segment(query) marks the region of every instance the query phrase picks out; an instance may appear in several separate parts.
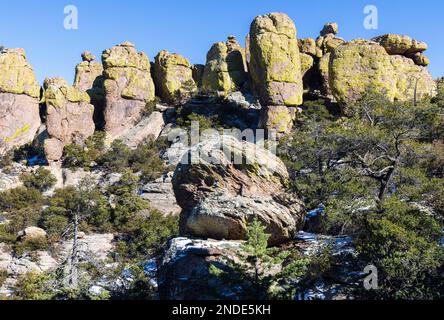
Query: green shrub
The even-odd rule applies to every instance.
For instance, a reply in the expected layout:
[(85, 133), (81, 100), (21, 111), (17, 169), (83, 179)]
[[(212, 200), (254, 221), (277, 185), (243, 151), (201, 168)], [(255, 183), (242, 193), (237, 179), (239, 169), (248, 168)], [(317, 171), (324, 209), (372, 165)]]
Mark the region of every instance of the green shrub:
[(440, 269), (444, 264), (444, 255), (443, 248), (439, 244), (439, 240), (442, 236), (442, 226), (432, 217), (425, 214), (417, 209), (395, 199), (386, 202), (384, 216), (376, 215), (369, 216), (366, 229), (361, 235), (357, 243), (358, 251), (362, 260), (377, 267), (379, 288), (378, 290), (366, 292), (371, 298), (384, 299), (433, 299), (442, 298), (442, 276)]
[(19, 242), (14, 246), (14, 250), (16, 254), (20, 256), (21, 255), (25, 253), (31, 253), (37, 251), (44, 251), (48, 249), (49, 245), (48, 240), (44, 237), (41, 237), (37, 238), (33, 238), (25, 240), (21, 242)]
[(78, 168), (84, 168), (85, 170), (89, 170), (92, 163), (98, 160), (104, 152), (105, 146), (106, 132), (96, 131), (93, 136), (89, 137), (85, 142), (84, 146), (73, 144), (68, 145), (64, 147), (63, 163), (64, 167), (73, 169)]
[(125, 237), (125, 241), (120, 242), (118, 250), (121, 255), (127, 260), (144, 259), (162, 254), (169, 240), (179, 235), (179, 221), (178, 217), (172, 216), (166, 216), (156, 210), (151, 210), (148, 217), (137, 217), (133, 219), (128, 223)]
[(35, 172), (31, 173), (27, 173), (20, 175), (20, 179), (25, 187), (29, 188), (33, 188), (39, 190), (40, 192), (44, 192), (54, 187), (57, 181), (56, 177), (48, 170), (43, 167), (39, 167)]

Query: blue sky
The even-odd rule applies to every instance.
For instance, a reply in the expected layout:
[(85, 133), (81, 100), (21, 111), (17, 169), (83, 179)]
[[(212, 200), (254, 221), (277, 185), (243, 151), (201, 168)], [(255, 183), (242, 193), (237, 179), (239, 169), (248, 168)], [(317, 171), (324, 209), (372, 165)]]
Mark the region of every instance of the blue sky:
[[(339, 23), (341, 36), (348, 40), (356, 38), (369, 38), (386, 33), (398, 33), (405, 34), (429, 44), (429, 49), (426, 53), (432, 61), (430, 68), (434, 77), (444, 76), (444, 42), (442, 36), (442, 23), (444, 16), (444, 0), (424, 0), (419, 2), (411, 0), (253, 0), (226, 0), (222, 1), (200, 0), (127, 0), (123, 1), (111, 0), (18, 0), (8, 1), (2, 0), (0, 15), (0, 43), (8, 47), (24, 47), (41, 83), (46, 76), (63, 76), (69, 81), (73, 81), (75, 65), (80, 61), (81, 51), (90, 50), (99, 57), (103, 50), (121, 42), (128, 40), (136, 44), (137, 48), (147, 53), (151, 59), (162, 49), (180, 53), (190, 59), (191, 63), (204, 63), (206, 54), (212, 43), (225, 40), (228, 35), (233, 34), (243, 43), (251, 22), (256, 15), (272, 12), (285, 12), (294, 20), (298, 30), (298, 37), (316, 37), (325, 22), (334, 21)], [(363, 10), (366, 5), (375, 5), (379, 12), (379, 30), (366, 30), (363, 26), (364, 15)], [(65, 5), (75, 5), (79, 11), (79, 30), (65, 30), (63, 26)]]

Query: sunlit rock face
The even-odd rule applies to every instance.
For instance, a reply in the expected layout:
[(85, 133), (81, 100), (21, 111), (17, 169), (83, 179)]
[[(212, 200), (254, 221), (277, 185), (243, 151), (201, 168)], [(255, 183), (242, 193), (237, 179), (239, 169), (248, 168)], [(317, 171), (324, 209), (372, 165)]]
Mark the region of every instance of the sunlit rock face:
[(35, 77), (32, 67), (27, 60), (24, 49), (4, 49), (0, 54), (0, 155), (10, 149), (16, 147), (26, 144), (32, 141), (41, 123), (39, 112), (39, 104), (40, 88)]

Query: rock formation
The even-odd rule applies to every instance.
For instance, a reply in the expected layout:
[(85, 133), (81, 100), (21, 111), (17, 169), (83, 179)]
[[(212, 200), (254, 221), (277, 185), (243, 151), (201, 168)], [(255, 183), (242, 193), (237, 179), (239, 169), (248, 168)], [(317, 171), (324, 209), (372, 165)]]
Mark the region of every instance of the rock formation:
[(151, 67), (149, 59), (145, 53), (138, 53), (133, 44), (125, 42), (103, 52), (102, 57), (105, 81), (104, 83), (105, 95), (105, 130), (112, 139), (116, 139), (140, 120), (147, 103), (154, 101), (155, 95), (154, 83), (151, 76)]
[(60, 78), (54, 78), (50, 79), (46, 79), (44, 83), (46, 107), (46, 125), (49, 139), (45, 141), (45, 154), (49, 162), (59, 161), (63, 154), (63, 149), (65, 145), (73, 143), (81, 144), (94, 133), (95, 129), (93, 118), (94, 106), (90, 104), (90, 98), (87, 93), (76, 88), (68, 85), (64, 79)]
[(155, 79), (154, 77), (157, 92), (161, 99), (170, 104), (179, 105), (186, 103), (197, 91), (197, 87), (193, 77), (193, 67), (187, 59), (178, 54), (171, 54), (167, 51), (163, 50), (155, 57)]
[(301, 228), (304, 218), (304, 210), (302, 204), (295, 196), (285, 188), (289, 176), (286, 168), (282, 161), (270, 152), (254, 144), (247, 142), (242, 142), (231, 136), (215, 136), (207, 139), (190, 150), (184, 157), (197, 157), (188, 164), (179, 164), (173, 178), (173, 186), (178, 204), (183, 210), (181, 214), (181, 234), (214, 239), (241, 240), (246, 237), (246, 223), (257, 217), (267, 228), (267, 233), (271, 234), (270, 244), (278, 244), (293, 238), (294, 234)]
[(329, 65), (329, 81), (332, 92), (337, 101), (343, 105), (350, 105), (362, 98), (364, 94), (371, 93), (378, 93), (383, 95), (390, 101), (396, 100), (403, 101), (413, 101), (427, 95), (433, 95), (436, 90), (435, 84), (429, 72), (424, 67), (418, 66), (412, 60), (400, 55), (389, 55), (384, 47), (374, 42), (362, 40), (354, 40), (335, 49), (331, 55)]
[(91, 102), (94, 106), (94, 121), (98, 129), (102, 129), (104, 125), (103, 113), (104, 103), (104, 93), (103, 84), (104, 80), (103, 73), (103, 64), (93, 61), (97, 58), (89, 52), (87, 51), (82, 54), (82, 62), (77, 65), (76, 68), (74, 87), (80, 90), (88, 93), (91, 99)]
[(27, 60), (24, 49), (4, 49), (0, 54), (0, 155), (4, 152), (14, 147), (21, 146), (32, 141), (41, 123), (39, 112), (39, 104), (40, 88), (36, 80), (34, 72)]
[(296, 37), (296, 28), (293, 22), (286, 14), (280, 13), (274, 13), (256, 17), (251, 26), (250, 32), (249, 47), (250, 60), (249, 67), (253, 84), (253, 88), (263, 106), (276, 105), (297, 106), (302, 104), (303, 89), (300, 54)]
[(247, 82), (248, 81), (245, 62), (245, 50), (240, 46), (235, 37), (230, 36), (226, 42), (219, 42), (214, 44), (207, 55), (207, 62), (204, 71), (202, 81), (203, 91), (208, 94), (216, 95), (225, 97), (231, 92), (243, 89)]

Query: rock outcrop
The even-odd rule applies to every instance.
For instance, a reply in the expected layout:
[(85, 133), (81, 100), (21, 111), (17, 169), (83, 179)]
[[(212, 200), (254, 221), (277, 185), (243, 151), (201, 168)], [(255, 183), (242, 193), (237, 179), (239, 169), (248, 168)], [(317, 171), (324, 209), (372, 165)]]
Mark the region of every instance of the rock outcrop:
[(193, 77), (193, 67), (187, 59), (177, 53), (171, 54), (167, 51), (161, 50), (155, 59), (155, 83), (158, 94), (162, 100), (169, 104), (177, 105), (181, 105), (187, 102), (197, 91), (197, 87)]
[(270, 152), (254, 144), (245, 141), (241, 142), (232, 136), (213, 136), (190, 150), (184, 157), (191, 157), (192, 161), (188, 164), (179, 164), (173, 178), (173, 186), (177, 201), (183, 210), (181, 214), (181, 234), (214, 239), (241, 240), (246, 237), (246, 223), (257, 217), (267, 228), (267, 233), (271, 234), (270, 244), (278, 244), (293, 238), (294, 234), (301, 228), (304, 218), (304, 209), (302, 203), (290, 192), (285, 187), (289, 176), (286, 168), (282, 161)]
[(44, 83), (46, 107), (46, 125), (49, 138), (44, 144), (46, 157), (49, 162), (55, 162), (61, 159), (64, 146), (72, 143), (83, 144), (85, 140), (93, 134), (95, 130), (95, 125), (93, 120), (94, 106), (90, 104), (90, 98), (87, 93), (76, 88), (68, 85), (64, 79), (60, 78), (53, 78), (51, 79), (46, 79)]
[(350, 105), (362, 98), (364, 94), (373, 92), (384, 96), (387, 100), (412, 101), (419, 99), (426, 95), (433, 95), (436, 90), (436, 86), (429, 72), (423, 67), (415, 65), (411, 59), (398, 55), (389, 55), (383, 47), (374, 42), (363, 40), (354, 40), (335, 49), (331, 55), (329, 65), (329, 81), (332, 92), (337, 101), (343, 105)]
[(244, 88), (248, 81), (245, 58), (245, 50), (240, 46), (235, 37), (230, 36), (226, 42), (219, 42), (214, 44), (207, 55), (207, 62), (204, 71), (202, 81), (203, 91), (208, 94), (216, 95), (224, 97), (228, 95), (230, 92), (237, 91)]
[(241, 242), (235, 241), (196, 240), (184, 238), (176, 238), (171, 241), (160, 263), (158, 276), (159, 292), (161, 300), (202, 300), (227, 299), (236, 299), (236, 288), (228, 286), (210, 272), (211, 266), (215, 266), (229, 273), (230, 269), (226, 264), (226, 260), (234, 257), (236, 253), (241, 247)]
[(14, 147), (21, 146), (32, 141), (41, 123), (39, 112), (39, 104), (40, 88), (36, 80), (34, 72), (27, 60), (24, 49), (4, 49), (0, 54), (0, 155), (4, 152)]
[(141, 118), (147, 103), (154, 101), (155, 97), (155, 91), (154, 84), (151, 74), (151, 67), (149, 59), (145, 53), (138, 53), (133, 44), (125, 42), (103, 52), (102, 59), (104, 69), (105, 109), (104, 113), (105, 121), (105, 130), (109, 135), (113, 139), (117, 138), (127, 130), (133, 127)]
[(273, 130), (279, 135), (287, 133), (291, 131), (292, 127), (297, 115), (296, 108), (292, 107), (280, 106), (269, 106), (261, 109), (261, 127), (266, 128), (269, 130)]
[(103, 72), (103, 64), (93, 61), (97, 58), (89, 52), (87, 51), (82, 54), (82, 62), (77, 65), (76, 68), (74, 87), (82, 91), (87, 92), (91, 99), (91, 102), (94, 106), (94, 121), (98, 129), (102, 129), (104, 125), (104, 118), (103, 114), (104, 110), (104, 90), (103, 85), (104, 81)]
[(275, 105), (296, 106), (301, 105), (303, 97), (303, 89), (300, 54), (298, 44), (296, 37), (296, 28), (293, 22), (286, 14), (280, 13), (272, 13), (265, 15), (256, 17), (251, 26), (249, 41), (249, 51), (250, 57), (249, 68), (251, 75), (254, 91), (259, 98), (263, 106)]

